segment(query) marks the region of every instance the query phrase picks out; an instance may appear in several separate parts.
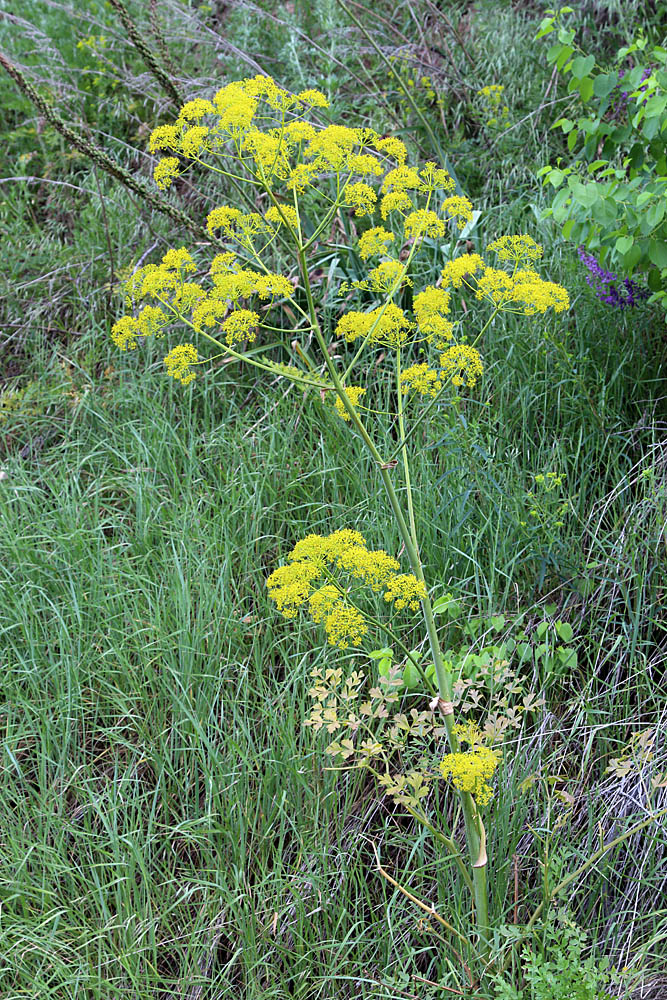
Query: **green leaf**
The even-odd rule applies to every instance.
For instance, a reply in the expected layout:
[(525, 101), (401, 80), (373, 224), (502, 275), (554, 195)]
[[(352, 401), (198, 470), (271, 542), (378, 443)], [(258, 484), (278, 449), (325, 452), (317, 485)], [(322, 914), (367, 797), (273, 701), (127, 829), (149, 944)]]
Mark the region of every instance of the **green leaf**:
[(649, 288), (652, 292), (658, 293), (662, 291), (663, 288), (662, 273), (660, 268), (651, 268), (649, 271), (647, 280)]
[(579, 90), (581, 97), (584, 102), (588, 101), (593, 95), (593, 80), (589, 77), (585, 77), (580, 81)]
[(593, 55), (590, 55), (586, 57), (580, 56), (573, 60), (572, 71), (573, 76), (579, 80), (589, 75), (589, 74), (595, 65), (595, 59)]
[(600, 74), (594, 78), (593, 84), (595, 96), (602, 98), (606, 97), (614, 88), (618, 80), (618, 74), (615, 72), (605, 74)]
[(517, 644), (516, 650), (519, 661), (519, 663), (523, 663), (527, 660), (531, 658), (532, 654), (532, 649), (529, 643), (526, 642)]
[(667, 267), (667, 242), (660, 240), (652, 239), (649, 243), (648, 255), (652, 263), (661, 269)]
[(378, 660), (388, 656), (391, 657), (393, 656), (393, 652), (392, 648), (388, 647), (383, 647), (383, 648), (371, 651), (367, 654), (373, 659)]
[(538, 40), (545, 36), (554, 30), (554, 25), (555, 17), (549, 17), (543, 19), (534, 40)]
[(643, 256), (643, 253), (640, 244), (635, 243), (629, 251), (623, 256), (623, 267), (627, 270), (631, 270), (635, 268)]
[(556, 43), (550, 47), (547, 51), (547, 60), (551, 63), (555, 62), (560, 55), (564, 47), (561, 43)]
[(433, 613), (437, 615), (442, 614), (446, 614), (451, 619), (459, 617), (461, 613), (461, 604), (454, 600), (452, 594), (446, 594), (436, 599), (433, 603), (432, 607)]
[(404, 686), (408, 689), (415, 689), (419, 684), (421, 679), (419, 673), (413, 664), (408, 663), (404, 668), (402, 678)]
[(556, 652), (561, 664), (571, 670), (576, 669), (578, 664), (578, 657), (576, 649), (569, 647), (558, 647)]
[(571, 641), (574, 633), (571, 624), (563, 621), (557, 621), (555, 624), (556, 631), (560, 639), (567, 643)]
[(498, 616), (492, 616), (490, 620), (492, 626), (495, 631), (500, 631), (504, 628), (506, 620), (505, 615), (500, 615)]
[(573, 47), (570, 45), (562, 45), (560, 53), (556, 61), (556, 65), (559, 70), (562, 70), (565, 64), (570, 57), (574, 51)]
[(634, 239), (630, 236), (622, 236), (617, 238), (615, 245), (615, 250), (621, 254), (626, 254), (634, 244)]

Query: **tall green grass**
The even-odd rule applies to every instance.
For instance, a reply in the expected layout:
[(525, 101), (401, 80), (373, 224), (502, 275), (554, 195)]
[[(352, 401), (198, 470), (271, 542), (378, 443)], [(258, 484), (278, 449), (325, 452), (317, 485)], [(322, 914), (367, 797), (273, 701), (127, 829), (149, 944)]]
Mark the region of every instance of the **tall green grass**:
[[(0, 994), (8, 999), (297, 998), (442, 996), (426, 979), (473, 996), (460, 965), (423, 914), (376, 870), (375, 849), (387, 874), (447, 917), (465, 913), (466, 899), (451, 892), (447, 860), (362, 775), (328, 772), (307, 728), (309, 671), (338, 657), (312, 628), (280, 619), (267, 600), (263, 581), (299, 536), (357, 525), (375, 545), (398, 550), (370, 463), (349, 448), (349, 431), (325, 406), (226, 364), (185, 391), (165, 382), (159, 350), (146, 362), (110, 349), (109, 242), (115, 271), (175, 239), (163, 220), (143, 214), (118, 186), (101, 177), (106, 219), (90, 168), (55, 145), (44, 162), (79, 191), (24, 182), (3, 186), (1, 214), (14, 249), (8, 260), (0, 502), (2, 696)], [(555, 243), (532, 171), (548, 157), (548, 115), (529, 120), (494, 147), (471, 127), (467, 102), (454, 93), (447, 108), (462, 137), (453, 161), (461, 186), (473, 188), (482, 216), (473, 241), (511, 229), (530, 232), (544, 243), (549, 273), (570, 289), (574, 307), (566, 320), (542, 325), (496, 324), (484, 338), (486, 373), (481, 389), (456, 416), (439, 411), (421, 432), (414, 472), (423, 551), (434, 590), (455, 592), (469, 617), (505, 613), (508, 633), (520, 612), (531, 631), (552, 602), (575, 630), (579, 667), (564, 674), (531, 672), (526, 680), (546, 698), (545, 711), (508, 743), (488, 849), (500, 862), (492, 893), (494, 910), (521, 922), (541, 899), (544, 860), (570, 868), (647, 811), (650, 775), (667, 769), (664, 739), (666, 453), (663, 333), (648, 308), (624, 316), (603, 310), (578, 274), (572, 249)], [(240, 53), (251, 49), (282, 82), (337, 87), (337, 100), (385, 120), (372, 84), (383, 68), (333, 4), (297, 5), (293, 16), (239, 5), (224, 24), (213, 15), (170, 6), (168, 26), (183, 20), (200, 45), (224, 31)], [(573, 887), (566, 905), (590, 934), (594, 951), (629, 969), (635, 997), (659, 996), (667, 929), (665, 827), (655, 827), (613, 852)], [(482, 83), (500, 81), (516, 95), (515, 121), (536, 107), (548, 82), (527, 14), (482, 4), (459, 24)], [(526, 530), (534, 474), (564, 472), (568, 507), (563, 526)], [(655, 756), (637, 777), (604, 773), (633, 732), (656, 728)], [(210, 89), (187, 45), (181, 71), (197, 88)], [(403, 50), (401, 40), (379, 23), (376, 36), (389, 54)], [(116, 154), (131, 157), (119, 104)], [(382, 12), (409, 37), (409, 9)], [(227, 49), (225, 69), (244, 75), (243, 59)], [(199, 212), (214, 193), (207, 190), (188, 206)], [(453, 47), (462, 74), (469, 60)], [(427, 145), (415, 120), (413, 141)], [(353, 653), (344, 665), (364, 665)]]

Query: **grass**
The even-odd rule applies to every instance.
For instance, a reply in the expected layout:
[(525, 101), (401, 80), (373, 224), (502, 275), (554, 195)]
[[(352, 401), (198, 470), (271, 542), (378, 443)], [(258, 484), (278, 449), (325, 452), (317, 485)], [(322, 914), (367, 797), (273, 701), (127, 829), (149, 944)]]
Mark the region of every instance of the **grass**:
[[(15, 249), (5, 273), (7, 331), (0, 520), (2, 703), (0, 993), (9, 1000), (256, 997), (294, 998), (442, 996), (427, 980), (474, 997), (460, 964), (435, 925), (376, 870), (375, 848), (390, 877), (449, 919), (465, 914), (466, 897), (451, 885), (446, 858), (361, 775), (329, 772), (307, 728), (309, 671), (334, 659), (314, 629), (279, 619), (266, 597), (264, 579), (303, 533), (357, 525), (378, 547), (399, 548), (369, 462), (346, 447), (347, 430), (322, 406), (226, 365), (184, 392), (162, 378), (159, 351), (146, 364), (109, 347), (108, 327), (119, 306), (108, 294), (110, 275), (171, 237), (165, 220), (142, 213), (119, 186), (99, 177), (105, 212), (90, 167), (45, 135), (29, 174), (76, 185), (5, 183), (0, 214)], [(519, 611), (533, 632), (551, 602), (575, 630), (579, 668), (566, 674), (528, 667), (526, 683), (545, 697), (545, 710), (512, 738), (499, 779), (489, 853), (500, 860), (491, 890), (494, 911), (521, 923), (542, 897), (545, 862), (553, 881), (647, 812), (649, 775), (667, 770), (664, 724), (665, 457), (664, 342), (658, 320), (647, 308), (622, 318), (602, 311), (575, 268), (575, 256), (538, 217), (543, 202), (533, 171), (549, 158), (548, 116), (533, 118), (492, 151), (458, 92), (450, 101), (454, 169), (483, 212), (478, 236), (526, 227), (546, 245), (546, 270), (569, 287), (575, 305), (566, 324), (492, 327), (484, 341), (487, 372), (481, 391), (456, 420), (440, 415), (424, 428), (414, 471), (429, 581), (460, 598), (467, 617), (505, 613), (508, 636)], [(198, 93), (210, 87), (197, 56), (222, 35), (239, 51), (262, 52), (262, 66), (296, 86), (337, 83), (339, 107), (386, 115), (369, 82), (362, 93), (350, 73), (368, 82), (381, 68), (333, 3), (277, 14), (238, 6), (227, 23), (170, 5), (163, 14), (170, 41), (184, 22), (181, 70)], [(630, 969), (626, 995), (658, 997), (665, 956), (665, 827), (656, 825), (613, 852), (574, 885), (563, 903), (589, 933), (594, 952)], [(538, 106), (546, 85), (530, 14), (483, 4), (475, 16), (451, 5), (483, 83), (500, 78), (516, 95), (515, 120)], [(568, 507), (563, 527), (524, 528), (535, 473), (564, 472)], [(167, 110), (154, 90), (129, 125), (122, 103), (105, 97), (107, 142), (124, 162), (132, 162), (133, 131)], [(654, 757), (626, 776), (604, 773), (635, 730), (656, 729)], [(4, 121), (14, 149), (33, 151), (21, 104)], [(146, 72), (121, 39), (115, 39), (133, 81)], [(38, 26), (63, 44), (63, 20), (51, 12)], [(376, 36), (389, 54), (405, 45), (381, 25)], [(410, 23), (406, 6), (385, 14), (407, 37)], [(225, 68), (247, 73), (228, 47)], [(473, 159), (494, 156), (487, 178)], [(185, 191), (181, 200), (201, 215), (202, 204)], [(652, 805), (665, 805), (665, 789), (655, 790)], [(468, 61), (454, 49), (461, 74)]]

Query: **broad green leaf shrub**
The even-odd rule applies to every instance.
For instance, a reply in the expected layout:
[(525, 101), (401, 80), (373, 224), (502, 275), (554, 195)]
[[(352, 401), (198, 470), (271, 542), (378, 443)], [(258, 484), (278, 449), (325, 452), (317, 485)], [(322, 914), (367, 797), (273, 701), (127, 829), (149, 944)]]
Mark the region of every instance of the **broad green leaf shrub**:
[[(603, 65), (578, 45), (576, 28), (570, 25), (571, 8), (566, 7), (543, 18), (537, 37), (552, 41), (546, 57), (568, 81), (567, 88), (573, 99), (569, 111), (553, 124), (565, 135), (571, 158), (560, 157), (556, 163), (540, 170), (545, 185), (550, 185), (555, 193), (548, 213), (560, 226), (564, 237), (592, 252), (604, 267), (595, 272), (600, 298), (615, 305), (634, 304), (637, 288), (628, 287), (632, 274), (646, 273), (652, 301), (659, 301), (667, 310), (667, 294), (664, 289), (667, 265), (667, 49), (657, 44), (650, 45), (641, 37), (618, 50), (611, 63)], [(626, 279), (628, 294), (604, 298), (604, 290), (614, 278)]]

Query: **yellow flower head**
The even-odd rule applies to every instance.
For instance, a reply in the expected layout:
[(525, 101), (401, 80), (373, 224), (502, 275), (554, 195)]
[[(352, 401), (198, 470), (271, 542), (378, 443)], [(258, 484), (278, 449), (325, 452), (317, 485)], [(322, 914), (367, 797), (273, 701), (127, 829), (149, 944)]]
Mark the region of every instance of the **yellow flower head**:
[(237, 262), (237, 256), (232, 252), (225, 252), (215, 256), (211, 262), (210, 271), (210, 275), (224, 274), (234, 270)]
[(424, 583), (411, 574), (398, 574), (391, 577), (386, 584), (385, 601), (392, 602), (398, 610), (408, 608), (415, 611), (419, 609), (421, 601), (426, 598), (426, 588)]
[[(218, 300), (219, 304), (219, 310), (215, 312), (215, 316), (224, 314), (226, 301), (236, 303), (239, 299), (251, 297), (257, 290), (257, 284), (262, 276), (258, 272), (248, 269), (242, 269), (237, 271), (231, 270), (213, 275), (213, 279), (215, 287), (207, 301)], [(201, 303), (202, 316), (206, 310), (206, 303)]]
[[(362, 613), (342, 600), (334, 587), (324, 587), (319, 593), (326, 592), (320, 601), (317, 593), (312, 596), (309, 602), (309, 608), (315, 622), (323, 621), (329, 644), (342, 649), (348, 648), (350, 644), (358, 645), (368, 631)], [(337, 599), (334, 600), (331, 591), (335, 592)]]
[[(351, 643), (358, 644), (367, 631), (362, 613), (349, 604), (345, 596), (345, 583), (338, 584), (331, 581), (337, 572), (364, 582), (374, 593), (386, 588), (386, 600), (395, 602), (396, 608), (417, 607), (425, 592), (424, 586), (410, 574), (399, 574), (399, 562), (382, 550), (368, 551), (364, 538), (357, 532), (344, 529), (325, 536), (312, 534), (299, 541), (289, 555), (287, 564), (276, 569), (267, 580), (268, 591), (284, 617), (294, 618), (300, 606), (307, 605), (312, 618), (317, 622), (323, 622), (330, 643), (344, 649)], [(326, 574), (327, 580), (321, 586), (317, 582)]]
[(224, 204), (212, 210), (207, 217), (207, 230), (212, 236), (215, 229), (221, 229), (226, 236), (246, 240), (265, 229), (266, 225), (261, 215), (254, 213), (243, 214), (240, 210)]
[(190, 367), (198, 361), (198, 353), (194, 346), (190, 343), (185, 343), (174, 348), (168, 353), (164, 360), (168, 375), (173, 377), (184, 385), (187, 385), (195, 379), (195, 374)]
[(522, 312), (526, 315), (533, 315), (544, 312), (551, 307), (558, 313), (569, 309), (570, 303), (568, 292), (565, 288), (555, 283), (545, 281), (533, 272), (518, 271), (514, 278), (514, 284), (511, 295), (511, 302), (520, 304)]
[(386, 194), (392, 191), (420, 190), (422, 186), (422, 180), (418, 172), (415, 168), (406, 166), (399, 166), (399, 167), (387, 173), (384, 179), (381, 189), (382, 194)]
[(427, 236), (433, 238), (444, 236), (446, 229), (444, 221), (437, 216), (436, 213), (430, 210), (423, 209), (412, 212), (405, 217), (404, 226), (404, 231), (406, 239), (415, 238), (422, 236)]
[(299, 119), (289, 122), (285, 128), (285, 133), (289, 141), (295, 144), (305, 141), (311, 140), (316, 134), (316, 129), (308, 122)]
[(453, 220), (459, 229), (463, 229), (466, 224), (472, 221), (472, 215), (473, 211), (472, 204), (468, 198), (461, 196), (453, 196), (444, 200), (442, 207), (443, 213)]
[(275, 227), (287, 225), (296, 231), (299, 227), (299, 220), (295, 210), (289, 205), (281, 205), (279, 209), (277, 205), (271, 205), (264, 214), (264, 218)]
[(218, 91), (214, 97), (214, 103), (218, 119), (216, 130), (223, 134), (237, 138), (247, 130), (251, 125), (258, 108), (258, 99), (247, 93), (244, 82), (232, 82)]
[[(358, 406), (360, 399), (366, 394), (366, 389), (361, 387), (353, 386), (346, 386), (344, 391), (349, 401), (353, 407)], [(345, 422), (350, 422), (351, 417), (345, 407), (341, 398), (337, 395), (334, 402), (337, 413)]]
[(429, 368), (428, 364), (420, 363), (407, 368), (402, 371), (400, 377), (401, 391), (405, 394), (412, 390), (422, 395), (434, 397), (440, 390), (443, 384), (440, 372)]
[(165, 149), (169, 149), (174, 151), (178, 150), (180, 143), (180, 129), (173, 125), (163, 125), (155, 128), (152, 132), (149, 139), (149, 149), (151, 153)]
[(164, 334), (164, 326), (170, 321), (162, 309), (156, 306), (146, 305), (140, 312), (137, 317), (137, 328), (143, 337), (154, 335), (161, 338)]
[(204, 328), (216, 326), (227, 314), (228, 310), (227, 302), (221, 299), (212, 296), (208, 296), (198, 302), (194, 308), (192, 314), (192, 322), (194, 327), (197, 332), (201, 332)]
[(166, 269), (171, 269), (182, 270), (187, 273), (194, 273), (196, 270), (196, 266), (190, 253), (184, 246), (177, 249), (173, 248), (169, 249), (162, 258), (162, 263)]
[(425, 335), (429, 343), (433, 343), (438, 348), (444, 347), (451, 338), (453, 333), (453, 324), (446, 317), (450, 309), (450, 293), (443, 289), (430, 286), (414, 297), (413, 307), (419, 331)]
[(347, 161), (347, 168), (353, 173), (365, 176), (380, 176), (383, 172), (383, 168), (378, 159), (370, 154), (349, 154)]
[(508, 235), (500, 237), (488, 245), (487, 250), (495, 252), (500, 260), (518, 262), (537, 259), (543, 256), (543, 247), (535, 242), (529, 235)]
[(363, 260), (367, 260), (369, 257), (385, 253), (387, 248), (390, 243), (394, 242), (395, 238), (393, 233), (381, 227), (373, 227), (362, 234), (359, 240), (359, 247), (360, 255)]
[(497, 767), (500, 757), (500, 752), (481, 746), (476, 749), (461, 753), (447, 754), (439, 766), (443, 777), (450, 777), (455, 788), (462, 791), (471, 793), (479, 806), (488, 804), (493, 796), (493, 790), (489, 783)]
[(338, 336), (343, 336), (349, 343), (359, 338), (368, 338), (368, 343), (394, 347), (403, 345), (407, 341), (409, 333), (414, 329), (414, 325), (409, 321), (402, 310), (392, 303), (376, 309), (369, 313), (363, 313), (356, 311), (351, 311), (344, 315), (337, 325), (336, 332)]
[(183, 134), (181, 138), (180, 148), (183, 155), (189, 158), (196, 158), (202, 149), (207, 147), (205, 142), (210, 130), (206, 127), (200, 126), (196, 126), (186, 130)]
[(114, 342), (119, 349), (123, 351), (136, 349), (137, 345), (138, 324), (136, 319), (131, 316), (123, 316), (112, 326), (111, 335)]
[(484, 263), (480, 255), (476, 254), (464, 254), (448, 262), (445, 266), (442, 271), (443, 284), (445, 288), (452, 287), (456, 288), (461, 286), (464, 279), (468, 276), (474, 275), (480, 270), (484, 268)]
[(290, 172), (287, 179), (287, 188), (299, 194), (303, 193), (306, 189), (312, 185), (314, 181), (319, 175), (319, 171), (316, 164), (311, 164), (299, 163)]
[(275, 176), (283, 180), (289, 175), (291, 168), (289, 157), (290, 151), (288, 143), (284, 141), (284, 136), (279, 133), (264, 132), (253, 128), (246, 133), (243, 140), (243, 149), (249, 151), (255, 162), (257, 169), (257, 175), (263, 177), (268, 180)]
[(261, 299), (266, 300), (270, 298), (290, 298), (294, 290), (292, 283), (288, 278), (282, 275), (273, 273), (258, 275), (255, 281), (255, 289)]
[(255, 312), (245, 309), (239, 309), (232, 312), (226, 320), (222, 323), (222, 328), (226, 335), (226, 342), (231, 346), (237, 343), (241, 343), (247, 340), (251, 342), (256, 339), (256, 328), (259, 324), (259, 315)]
[(486, 298), (498, 307), (511, 300), (515, 284), (514, 279), (505, 271), (489, 267), (485, 267), (482, 274), (477, 280), (476, 298), (481, 299)]
[(367, 184), (363, 182), (357, 182), (346, 187), (344, 194), (344, 200), (343, 204), (355, 210), (355, 216), (360, 217), (373, 213), (377, 198), (375, 191)]
[(157, 187), (161, 190), (167, 189), (179, 174), (179, 162), (177, 158), (173, 157), (166, 157), (159, 160), (153, 172), (153, 176)]
[(376, 138), (372, 141), (373, 148), (389, 157), (390, 157), (402, 164), (404, 164), (407, 157), (407, 149), (404, 143), (399, 139), (392, 137)]
[(420, 176), (422, 180), (421, 186), (421, 190), (427, 192), (442, 190), (450, 192), (455, 190), (455, 182), (448, 172), (442, 168), (438, 168), (436, 162), (428, 161), (420, 171)]
[(382, 262), (375, 268), (370, 271), (367, 280), (360, 282), (355, 282), (354, 286), (365, 288), (384, 293), (394, 292), (399, 287), (412, 285), (411, 279), (406, 276), (404, 264), (397, 260), (388, 260)]
[(468, 345), (456, 345), (451, 347), (440, 356), (441, 374), (442, 379), (450, 379), (454, 386), (466, 386), (471, 388), (475, 385), (477, 380), (483, 373), (483, 367), (480, 354), (475, 348)]
[(181, 109), (177, 119), (177, 123), (182, 123), (199, 122), (206, 114), (214, 114), (216, 109), (210, 101), (203, 99), (194, 99), (186, 103)]
[(185, 312), (194, 308), (199, 301), (206, 297), (206, 293), (202, 286), (196, 283), (188, 282), (184, 282), (177, 286), (172, 296), (171, 304), (181, 312)]
[(347, 158), (359, 144), (360, 137), (357, 130), (339, 125), (330, 125), (317, 133), (305, 148), (305, 155), (319, 164), (338, 170), (342, 169), (346, 164)]
[(309, 89), (301, 92), (296, 95), (296, 100), (303, 104), (313, 108), (329, 108), (329, 101), (323, 93), (315, 89)]
[(391, 191), (382, 198), (381, 205), (381, 213), (383, 220), (386, 220), (390, 212), (397, 211), (403, 212), (408, 211), (414, 208), (413, 202), (409, 196), (405, 191)]

